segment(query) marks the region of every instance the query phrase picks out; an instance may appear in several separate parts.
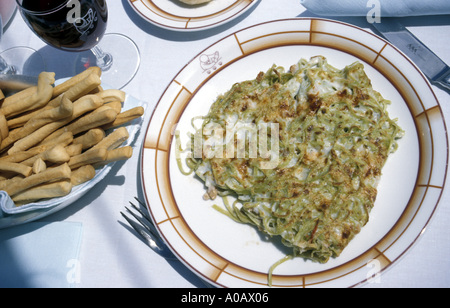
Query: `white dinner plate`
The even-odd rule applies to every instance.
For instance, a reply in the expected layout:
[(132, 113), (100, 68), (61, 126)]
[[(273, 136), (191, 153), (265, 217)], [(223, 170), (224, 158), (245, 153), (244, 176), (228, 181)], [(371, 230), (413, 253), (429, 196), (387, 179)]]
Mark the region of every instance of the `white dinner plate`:
[[(116, 163), (111, 163), (101, 168), (96, 170), (96, 174), (93, 179), (78, 186), (74, 187), (69, 195), (62, 197), (45, 200), (28, 204), (18, 207), (5, 208), (5, 213), (1, 214), (1, 208), (0, 211), (0, 229), (14, 226), (34, 221), (48, 216), (61, 210), (74, 203), (88, 192), (98, 183), (106, 177)], [(143, 122), (143, 118), (138, 118), (125, 125), (129, 133), (129, 137), (127, 141), (123, 143), (123, 146), (132, 146), (135, 150), (136, 154), (141, 146), (142, 145), (135, 142)], [(140, 106), (146, 108), (147, 103), (138, 100), (129, 95), (127, 95), (122, 107), (124, 111)], [(56, 81), (56, 85), (68, 79), (66, 79)], [(104, 89), (108, 88), (107, 86), (103, 85)]]
[(178, 0), (128, 0), (130, 4), (137, 13), (149, 22), (155, 25), (166, 29), (180, 31), (195, 31), (204, 30), (216, 27), (232, 20), (240, 16), (256, 4), (259, 0), (214, 0), (204, 4), (191, 6), (183, 3)]
[(175, 158), (173, 136), (177, 130), (183, 139), (188, 132), (193, 132), (191, 118), (206, 114), (218, 95), (228, 90), (234, 83), (255, 78), (260, 71), (265, 71), (275, 64), (288, 68), (302, 58), (324, 55), (330, 64), (340, 69), (356, 61), (362, 62), (374, 88), (393, 103), (388, 107), (389, 117), (396, 118), (406, 134), (399, 142), (399, 150), (390, 156), (384, 168), (378, 191), (378, 196), (368, 223), (350, 243), (340, 256), (322, 265), (298, 258), (284, 263), (275, 269), (273, 280), (273, 287), (349, 287), (379, 281), (380, 274), (399, 260), (423, 233), (438, 205), (445, 185), (448, 157), (448, 142), (446, 126), (440, 106), (427, 79), (409, 58), (383, 39), (355, 26), (332, 20), (303, 18), (267, 22), (244, 29), (213, 44), (188, 63), (169, 85), (160, 99), (151, 119), (144, 141), (141, 163), (143, 184), (149, 210), (161, 235), (178, 258), (199, 276), (218, 287), (267, 287), (269, 267), (289, 253), (276, 239), (268, 240), (251, 226), (239, 224), (212, 208), (213, 203), (223, 206), (222, 201), (204, 201), (202, 197), (205, 191), (203, 183), (194, 177), (181, 174)]

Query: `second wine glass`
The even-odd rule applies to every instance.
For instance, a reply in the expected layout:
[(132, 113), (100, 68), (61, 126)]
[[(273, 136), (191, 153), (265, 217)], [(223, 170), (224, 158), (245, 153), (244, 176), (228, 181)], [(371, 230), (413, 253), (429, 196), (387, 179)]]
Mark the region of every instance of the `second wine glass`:
[[(21, 46), (19, 47), (13, 47), (6, 50), (0, 50), (0, 74), (11, 74), (9, 75), (17, 74), (35, 77), (39, 75), (39, 73), (45, 70), (45, 63), (39, 52), (29, 47)], [(15, 8), (15, 3), (5, 2), (1, 2), (0, 0), (0, 41), (1, 43), (5, 24), (13, 17), (12, 4)], [(7, 16), (7, 20), (3, 20), (3, 16)]]
[[(102, 82), (114, 88), (121, 89), (133, 79), (140, 65), (140, 56), (138, 48), (131, 39), (121, 34), (105, 34), (108, 18), (108, 8), (105, 0), (17, 0), (21, 13), (28, 25), (34, 32), (38, 36), (48, 44), (59, 49), (66, 51), (79, 52), (80, 54), (75, 65), (75, 74), (91, 66), (99, 66), (102, 70)], [(86, 53), (89, 49), (92, 52)]]

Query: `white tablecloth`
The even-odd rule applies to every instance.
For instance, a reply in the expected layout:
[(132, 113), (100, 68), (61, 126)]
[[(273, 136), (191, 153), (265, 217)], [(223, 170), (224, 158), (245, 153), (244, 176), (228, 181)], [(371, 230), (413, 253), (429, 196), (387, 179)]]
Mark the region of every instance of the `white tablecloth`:
[[(106, 179), (75, 204), (42, 220), (52, 222), (60, 221), (82, 223), (83, 228), (81, 245), (79, 255), (79, 274), (76, 281), (76, 287), (203, 287), (202, 283), (186, 268), (177, 261), (169, 262), (160, 257), (152, 251), (127, 228), (127, 224), (119, 213), (134, 196), (142, 196), (138, 172), (138, 154), (124, 164), (119, 164)], [(251, 11), (235, 21), (211, 30), (195, 33), (180, 33), (164, 30), (149, 24), (133, 11), (128, 0), (114, 0), (108, 2), (110, 10), (108, 32), (124, 33), (133, 39), (139, 47), (142, 57), (141, 67), (136, 77), (124, 90), (134, 97), (148, 102), (152, 109), (174, 76), (195, 56), (204, 49), (221, 38), (245, 27), (269, 20), (302, 16), (313, 16), (303, 8), (297, 0), (263, 0)], [(450, 194), (447, 188), (441, 202), (431, 222), (420, 239), (402, 259), (381, 276), (380, 283), (366, 285), (365, 287), (450, 287), (450, 229), (447, 222), (450, 217)], [(48, 70), (57, 72), (57, 78), (66, 77), (64, 62), (65, 53), (47, 46), (28, 29), (20, 15), (16, 14), (12, 24), (7, 28), (0, 46), (1, 50), (16, 46), (29, 46), (39, 50), (50, 64)], [(445, 62), (450, 63), (450, 16), (432, 17), (411, 17), (404, 20), (409, 29), (441, 57)], [(449, 94), (435, 87), (436, 94), (440, 101), (448, 122), (450, 118), (450, 98)], [(369, 29), (366, 19), (362, 17), (343, 18), (338, 19)]]

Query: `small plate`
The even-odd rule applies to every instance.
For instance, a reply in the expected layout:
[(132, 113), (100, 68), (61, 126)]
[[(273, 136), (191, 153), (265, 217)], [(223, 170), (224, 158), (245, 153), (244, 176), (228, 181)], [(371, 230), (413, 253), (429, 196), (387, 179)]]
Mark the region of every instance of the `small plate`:
[[(143, 184), (149, 210), (161, 235), (178, 258), (200, 277), (219, 287), (267, 287), (269, 267), (290, 252), (275, 239), (269, 240), (251, 226), (239, 224), (212, 208), (213, 203), (223, 206), (222, 201), (203, 201), (204, 184), (193, 176), (184, 176), (179, 170), (175, 156), (174, 132), (179, 130), (181, 138), (187, 138), (187, 132), (193, 132), (191, 118), (206, 114), (218, 95), (228, 90), (234, 83), (255, 78), (260, 71), (267, 71), (274, 63), (288, 68), (301, 59), (319, 55), (325, 56), (330, 64), (341, 69), (356, 61), (362, 62), (374, 88), (393, 103), (388, 107), (389, 117), (396, 118), (406, 134), (399, 142), (399, 149), (387, 160), (378, 189), (378, 196), (368, 223), (346, 248), (341, 255), (325, 264), (318, 264), (298, 258), (284, 263), (275, 269), (273, 280), (273, 287), (348, 287), (379, 281), (379, 274), (398, 262), (425, 230), (440, 200), (445, 184), (448, 159), (448, 139), (446, 126), (440, 105), (427, 79), (412, 61), (388, 42), (369, 32), (355, 26), (332, 20), (303, 18), (265, 22), (242, 30), (213, 44), (188, 63), (169, 85), (160, 100), (152, 116), (146, 135), (141, 159)], [(182, 139), (183, 146), (188, 139)]]
[(256, 4), (259, 0), (214, 0), (204, 4), (191, 6), (183, 3), (178, 0), (135, 0), (137, 1), (128, 0), (133, 9), (147, 21), (155, 25), (169, 30), (184, 31), (188, 32), (204, 30), (216, 27), (232, 20), (244, 13)]

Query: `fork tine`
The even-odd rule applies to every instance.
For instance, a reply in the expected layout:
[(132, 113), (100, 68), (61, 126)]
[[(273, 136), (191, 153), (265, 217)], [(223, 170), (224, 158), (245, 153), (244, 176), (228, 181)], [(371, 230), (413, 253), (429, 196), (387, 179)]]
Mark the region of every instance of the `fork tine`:
[(120, 213), (122, 216), (123, 217), (124, 217), (129, 224), (134, 228), (136, 224), (135, 223), (135, 222), (130, 219), (126, 214), (121, 211)]
[[(134, 199), (144, 208), (146, 209), (147, 208), (146, 204), (136, 197)], [(138, 210), (139, 212), (149, 220), (151, 220), (151, 219), (148, 214), (148, 212), (145, 212), (139, 209)], [(137, 210), (137, 207), (136, 208)]]
[(148, 214), (149, 213), (146, 213), (133, 203), (131, 201), (129, 202), (131, 206), (145, 218), (149, 223), (153, 225), (153, 223), (151, 219)]
[(132, 227), (140, 236), (149, 247), (154, 251), (163, 257), (169, 260), (176, 260), (176, 258), (167, 246), (162, 241), (159, 236), (155, 236), (148, 227), (145, 223), (143, 224), (141, 219), (135, 214), (126, 207), (125, 207), (129, 213), (139, 221), (139, 223), (134, 221), (121, 211), (120, 213)]
[(146, 204), (137, 197), (134, 197), (134, 199), (144, 207), (146, 207)]
[[(153, 230), (154, 234), (159, 234), (159, 233), (156, 229), (152, 219), (150, 217), (147, 211), (142, 210), (137, 206), (131, 202), (129, 202), (133, 208), (137, 211), (145, 218), (148, 223), (148, 226)], [(135, 200), (143, 207), (146, 208), (146, 205), (140, 200), (136, 197), (135, 196)]]
[[(129, 202), (132, 207), (138, 212), (139, 212), (141, 216), (145, 219), (145, 224), (151, 229), (155, 236), (159, 234), (152, 220), (147, 216), (149, 215), (143, 212), (145, 211), (143, 211), (134, 204), (131, 202)], [(140, 222), (143, 223), (144, 223), (144, 221)], [(134, 215), (133, 215), (133, 216), (137, 217)]]
[(141, 231), (140, 227), (136, 222), (131, 219), (125, 214), (122, 212), (120, 212), (121, 214), (132, 227), (146, 242), (147, 240), (147, 239), (143, 234)]
[(127, 207), (125, 207), (128, 212), (140, 223), (143, 227), (155, 237), (159, 238), (158, 232), (152, 223), (149, 224), (140, 217), (137, 215)]

